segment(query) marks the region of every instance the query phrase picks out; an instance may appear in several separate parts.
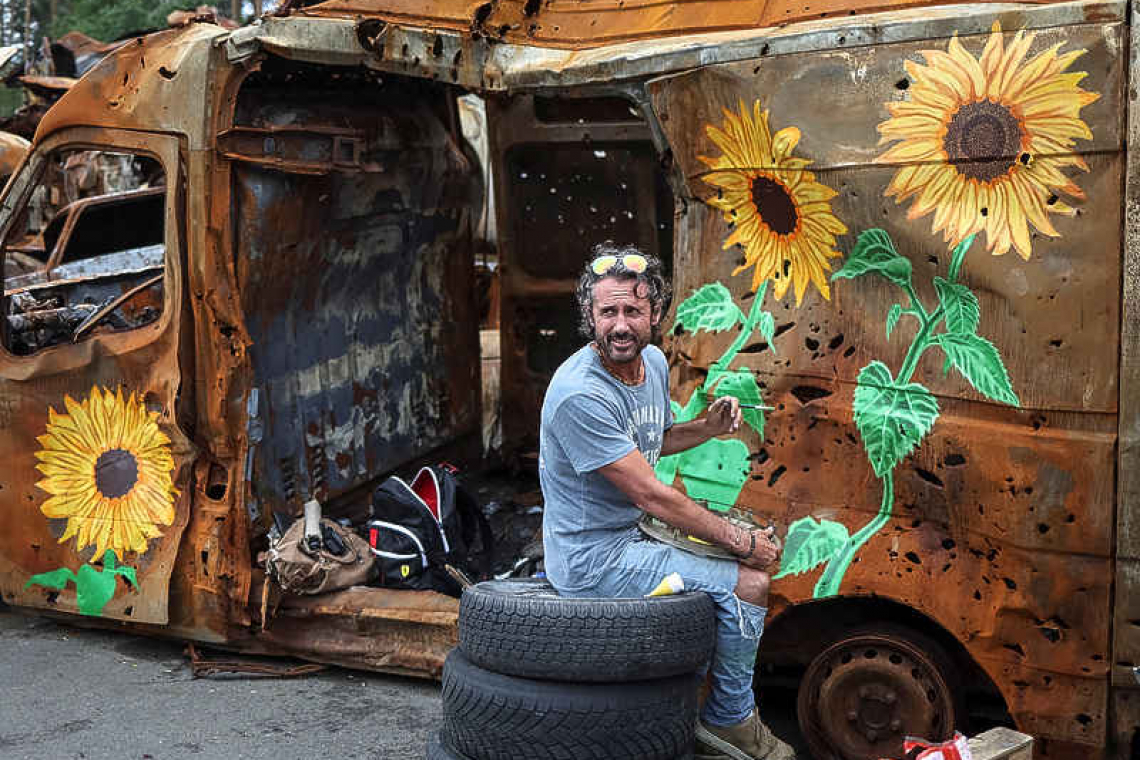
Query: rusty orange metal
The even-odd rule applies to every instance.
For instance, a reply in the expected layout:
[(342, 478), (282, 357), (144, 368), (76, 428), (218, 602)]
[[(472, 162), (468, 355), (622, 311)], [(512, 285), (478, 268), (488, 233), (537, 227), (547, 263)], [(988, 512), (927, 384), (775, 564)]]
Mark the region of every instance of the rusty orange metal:
[[(316, 661), (436, 678), (455, 637), (456, 600), (432, 594), (361, 588), (309, 599), (276, 599), (257, 564), (274, 514), (295, 514), (307, 498), (320, 498), (330, 514), (360, 520), (379, 477), (442, 452), (477, 462), (481, 412), (474, 227), (488, 193), (496, 199), (503, 438), (529, 462), (545, 380), (579, 338), (571, 290), (588, 241), (614, 238), (665, 255), (680, 302), (703, 284), (720, 283), (746, 310), (756, 288), (724, 241), (730, 233), (700, 157), (718, 154), (709, 133), (739, 101), (765, 100), (775, 132), (794, 125), (819, 180), (837, 191), (834, 211), (853, 232), (889, 225), (917, 274), (944, 272), (946, 252), (930, 246), (930, 223), (882, 196), (896, 168), (875, 162), (886, 103), (908, 99), (907, 67), (957, 35), (976, 56), (996, 20), (1009, 38), (1025, 27), (1047, 42), (1088, 50), (1081, 62), (1100, 98), (1081, 114), (1095, 138), (1079, 147), (1090, 170), (1076, 180), (1090, 200), (1059, 223), (1061, 239), (1037, 235), (1029, 265), (1012, 256), (971, 258), (969, 281), (979, 294), (981, 329), (1001, 348), (1020, 406), (992, 404), (929, 357), (919, 366), (941, 413), (928, 440), (896, 469), (893, 512), (849, 567), (838, 595), (816, 599), (817, 574), (797, 573), (776, 580), (763, 658), (807, 666), (840, 632), (883, 621), (911, 626), (939, 644), (976, 691), (996, 699), (1018, 727), (1044, 739), (1051, 757), (1120, 753), (1140, 728), (1140, 697), (1125, 668), (1140, 659), (1134, 596), (1136, 543), (1136, 249), (1121, 190), (1136, 195), (1134, 157), (1125, 150), (1128, 29), (1119, 2), (950, 5), (924, 2), (796, 4), (758, 1), (604, 2), (336, 0), (295, 9), (237, 31), (202, 22), (128, 41), (69, 89), (38, 124), (31, 154), (8, 187), (0, 219), (11, 232), (58, 151), (80, 146), (148, 157), (162, 163), (165, 243), (164, 288), (131, 305), (132, 314), (161, 311), (159, 320), (134, 329), (105, 329), (20, 356), (0, 347), (0, 593), (8, 604), (254, 653), (289, 654)], [(880, 481), (869, 466), (853, 416), (859, 373), (876, 358), (898, 367), (907, 352), (868, 316), (891, 309), (885, 285), (836, 279), (827, 299), (817, 290), (773, 304), (773, 338), (742, 345), (737, 365), (776, 407), (761, 435), (744, 431), (748, 467), (737, 504), (786, 529), (804, 517), (857, 527), (880, 511)], [(137, 572), (137, 584), (120, 577), (101, 616), (83, 615), (73, 586), (51, 590), (41, 577), (57, 569), (112, 571), (43, 510), (42, 436), (95, 388), (132, 390), (170, 445), (173, 498), (159, 534), (118, 559)], [(679, 330), (668, 337), (674, 398), (683, 402), (704, 380), (736, 335)], [(484, 94), (489, 144), (481, 159), (462, 140), (455, 97), (461, 87)], [(480, 188), (480, 160), (491, 162), (493, 188)], [(938, 295), (926, 277), (916, 293), (931, 303)]]

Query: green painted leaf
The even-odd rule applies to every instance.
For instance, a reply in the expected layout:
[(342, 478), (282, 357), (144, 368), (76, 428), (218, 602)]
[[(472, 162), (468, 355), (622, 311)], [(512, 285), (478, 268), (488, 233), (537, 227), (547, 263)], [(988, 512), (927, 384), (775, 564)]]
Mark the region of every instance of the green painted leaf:
[(823, 519), (816, 521), (812, 516), (806, 516), (793, 523), (787, 532), (780, 571), (772, 578), (777, 579), (787, 576), (807, 572), (824, 563), (844, 550), (849, 540), (847, 528), (843, 524)]
[(967, 286), (946, 281), (940, 277), (934, 277), (934, 284), (942, 307), (944, 311), (947, 330), (952, 333), (961, 334), (972, 334), (976, 331), (980, 316), (980, 309), (978, 299)]
[(869, 273), (877, 274), (905, 289), (911, 286), (912, 266), (910, 261), (898, 253), (888, 233), (878, 228), (865, 231), (859, 235), (855, 245), (841, 268), (832, 275), (832, 280), (844, 278), (851, 279)]
[[(724, 396), (735, 396), (742, 404), (759, 405), (763, 403), (762, 393), (751, 371), (744, 369), (728, 372), (717, 386), (714, 395), (718, 398)], [(764, 433), (765, 417), (763, 411), (759, 409), (742, 409), (742, 418), (761, 438)]]
[(654, 468), (655, 475), (662, 483), (672, 486), (675, 480), (680, 458), (680, 454), (675, 454), (666, 456), (660, 458)]
[(726, 511), (735, 504), (750, 472), (749, 449), (742, 441), (735, 439), (713, 439), (679, 454), (681, 460), (678, 468), (689, 498), (707, 501), (711, 510)]
[(896, 303), (891, 307), (886, 320), (886, 334), (888, 341), (890, 337), (900, 318), (902, 313), (902, 308), (900, 304)]
[[(705, 396), (704, 384), (696, 386), (684, 408), (673, 406), (674, 414), (674, 423), (687, 422), (697, 418), (707, 407), (707, 401)], [(671, 405), (675, 403), (671, 401)]]
[(936, 399), (924, 386), (914, 383), (898, 387), (885, 364), (875, 361), (863, 368), (858, 377), (853, 406), (854, 420), (860, 431), (868, 457), (877, 476), (882, 477), (916, 447), (933, 425), (939, 413)]
[(65, 588), (69, 582), (76, 582), (76, 575), (70, 568), (61, 568), (52, 571), (34, 575), (28, 580), (24, 587), (26, 589), (34, 585), (38, 585), (57, 590), (61, 590)]
[(776, 349), (774, 345), (775, 327), (775, 317), (769, 312), (765, 311), (760, 314), (758, 319), (757, 328), (764, 339), (767, 343), (771, 352), (776, 353)]
[(703, 330), (717, 332), (732, 328), (744, 321), (744, 316), (735, 303), (728, 289), (722, 283), (714, 282), (705, 285), (698, 289), (677, 308), (676, 322), (682, 325), (685, 330), (696, 332)]
[(941, 347), (946, 354), (948, 360), (971, 384), (980, 393), (994, 400), (1014, 406), (1020, 406), (1019, 400), (1013, 389), (1005, 367), (995, 346), (984, 338), (973, 334), (965, 335), (946, 333), (935, 337), (934, 342)]

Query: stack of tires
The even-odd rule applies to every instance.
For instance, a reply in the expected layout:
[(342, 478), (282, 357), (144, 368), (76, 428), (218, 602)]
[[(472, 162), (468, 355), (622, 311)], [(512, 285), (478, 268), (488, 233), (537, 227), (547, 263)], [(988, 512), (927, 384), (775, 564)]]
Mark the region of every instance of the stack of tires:
[(441, 730), (429, 740), (427, 760), (671, 760), (692, 758), (699, 680), (694, 674), (709, 660), (714, 646), (715, 619), (712, 601), (703, 592), (640, 599), (579, 599), (560, 597), (547, 582), (536, 579), (483, 582), (465, 590), (460, 603), (459, 646), (450, 653), (444, 665), (442, 693), (444, 715)]

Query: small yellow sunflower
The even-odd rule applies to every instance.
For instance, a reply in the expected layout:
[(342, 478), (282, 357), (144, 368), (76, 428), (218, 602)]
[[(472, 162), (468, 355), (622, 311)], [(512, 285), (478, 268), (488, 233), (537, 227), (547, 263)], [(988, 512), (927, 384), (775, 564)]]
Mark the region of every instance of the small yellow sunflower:
[(880, 163), (906, 163), (893, 177), (885, 193), (900, 203), (916, 195), (907, 217), (913, 220), (934, 211), (933, 229), (952, 245), (983, 229), (992, 255), (1003, 255), (1012, 245), (1024, 260), (1031, 256), (1029, 224), (1050, 237), (1060, 236), (1048, 219), (1048, 213), (1072, 215), (1075, 209), (1059, 200), (1057, 193), (1083, 200), (1083, 191), (1061, 171), (1072, 166), (1088, 171), (1086, 163), (1072, 152), (1077, 138), (1092, 139), (1091, 130), (1079, 117), (1080, 109), (1101, 97), (1077, 86), (1087, 72), (1064, 72), (1085, 50), (1074, 50), (1059, 56), (1060, 43), (1025, 60), (1036, 35), (1019, 31), (1006, 47), (999, 23), (995, 23), (979, 60), (964, 49), (955, 34), (945, 51), (922, 51), (927, 65), (909, 61), (904, 64), (911, 79), (908, 101), (886, 103), (891, 118), (879, 124), (880, 145), (901, 140), (876, 159)]
[(830, 202), (838, 193), (816, 181), (813, 173), (804, 170), (812, 161), (791, 156), (801, 136), (797, 127), (788, 127), (771, 135), (767, 113), (756, 100), (750, 115), (741, 100), (738, 115), (726, 109), (723, 129), (708, 124), (705, 131), (723, 154), (717, 158), (699, 157), (711, 170), (702, 179), (719, 191), (705, 202), (723, 212), (724, 218), (734, 229), (722, 246), (725, 250), (739, 243), (744, 247), (745, 263), (734, 270), (733, 275), (754, 266), (752, 286), (756, 290), (766, 279), (775, 282), (775, 298), (782, 298), (793, 280), (798, 307), (809, 282), (814, 283), (825, 300), (830, 298), (826, 272), (832, 270), (828, 260), (841, 255), (835, 249), (836, 236), (848, 230), (832, 213)]
[(51, 408), (45, 434), (37, 438), (43, 449), (36, 452), (37, 468), (45, 477), (36, 486), (51, 495), (40, 507), (48, 518), (67, 518), (67, 525), (60, 544), (75, 535), (77, 552), (92, 544), (97, 545), (92, 560), (101, 560), (108, 548), (121, 559), (127, 551), (146, 553), (148, 540), (161, 535), (160, 525), (170, 525), (174, 518), (174, 500), (178, 493), (172, 483), (173, 460), (168, 438), (156, 425), (157, 412), (148, 412), (142, 400), (132, 392), (125, 400), (121, 388), (115, 393), (94, 386), (88, 398), (80, 403), (65, 396), (66, 414), (58, 414)]

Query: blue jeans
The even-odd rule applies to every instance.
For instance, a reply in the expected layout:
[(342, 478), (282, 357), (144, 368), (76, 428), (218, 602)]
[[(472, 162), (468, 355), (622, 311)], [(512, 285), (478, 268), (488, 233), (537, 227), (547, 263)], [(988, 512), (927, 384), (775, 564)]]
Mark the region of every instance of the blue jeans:
[(715, 648), (711, 664), (711, 690), (702, 710), (702, 721), (713, 726), (730, 726), (745, 720), (755, 707), (755, 696), (752, 689), (753, 673), (767, 609), (742, 601), (734, 592), (740, 571), (736, 562), (698, 556), (651, 539), (646, 538), (628, 543), (622, 551), (607, 567), (601, 581), (594, 588), (560, 594), (575, 597), (641, 597), (649, 593), (668, 575), (675, 572), (683, 579), (686, 591), (702, 591), (710, 596), (716, 607), (717, 623)]

